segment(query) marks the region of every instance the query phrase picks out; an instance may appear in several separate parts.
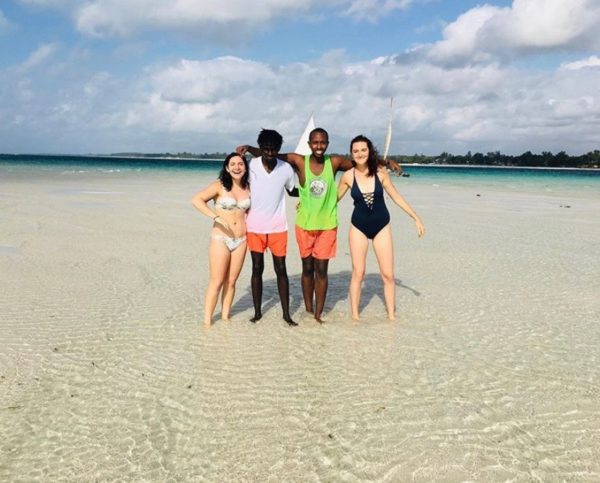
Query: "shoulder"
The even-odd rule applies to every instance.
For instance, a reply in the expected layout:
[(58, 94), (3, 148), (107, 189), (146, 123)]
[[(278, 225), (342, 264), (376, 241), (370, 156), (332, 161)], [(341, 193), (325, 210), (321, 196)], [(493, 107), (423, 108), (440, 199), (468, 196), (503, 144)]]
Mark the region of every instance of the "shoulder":
[(203, 191), (206, 195), (213, 197), (218, 196), (224, 189), (222, 184), (218, 179), (207, 186)]
[(283, 160), (278, 158), (277, 162), (277, 166), (276, 169), (280, 169), (283, 171), (287, 173), (292, 173), (293, 175), (294, 170), (291, 165)]
[(287, 160), (292, 163), (299, 167), (304, 165), (305, 160), (305, 156), (295, 153), (288, 153), (287, 156)]
[(350, 170), (343, 172), (341, 179), (342, 180), (346, 183), (349, 184), (352, 182), (354, 173), (354, 168), (350, 169)]
[(348, 158), (343, 156), (338, 155), (334, 155), (330, 157), (332, 166), (336, 170), (343, 170), (345, 171), (351, 169), (354, 165), (352, 161)]
[(378, 169), (376, 174), (381, 182), (384, 183), (388, 182), (390, 178), (390, 176), (387, 170), (384, 166), (380, 166)]

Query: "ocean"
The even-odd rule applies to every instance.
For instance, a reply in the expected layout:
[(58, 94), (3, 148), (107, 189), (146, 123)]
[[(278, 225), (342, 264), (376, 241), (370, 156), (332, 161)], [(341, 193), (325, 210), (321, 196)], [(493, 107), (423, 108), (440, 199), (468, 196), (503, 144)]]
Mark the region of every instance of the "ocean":
[[(473, 166), (421, 165), (403, 165), (404, 171), (408, 176), (403, 177), (402, 182), (467, 186), (472, 187), (496, 187), (509, 190), (524, 191), (531, 189), (541, 189), (547, 191), (565, 190), (586, 191), (594, 191), (600, 189), (600, 169), (532, 168)], [(162, 158), (149, 158), (55, 155), (20, 155), (0, 154), (0, 166), (5, 176), (14, 176), (50, 174), (65, 176), (88, 173), (123, 173), (157, 171), (186, 171), (209, 175), (218, 172), (222, 164), (221, 159), (205, 159), (201, 160)]]
[[(263, 317), (257, 325), (248, 322), (253, 312), (249, 256), (237, 283), (231, 322), (217, 320), (209, 330), (202, 323), (204, 289), (208, 282), (211, 221), (191, 206), (192, 195), (216, 178), (220, 162), (2, 155), (0, 165), (0, 481), (346, 481), (350, 482), (513, 481), (600, 481), (600, 250), (600, 177), (598, 171), (406, 166), (409, 177), (393, 178), (398, 190), (422, 218), (428, 233), (419, 240), (412, 220), (389, 200), (396, 281), (396, 321), (387, 321), (378, 264), (370, 247), (360, 306), (361, 322), (350, 320), (347, 294), (352, 267), (347, 241), (352, 202), (348, 196), (340, 202), (337, 257), (329, 262), (329, 286), (323, 326), (304, 313), (300, 284), (302, 265), (293, 234), (288, 242), (287, 269), (290, 280), (290, 309), (299, 326), (291, 329), (282, 319), (271, 256), (264, 257)], [(295, 208), (291, 199), (286, 205), (291, 226)]]

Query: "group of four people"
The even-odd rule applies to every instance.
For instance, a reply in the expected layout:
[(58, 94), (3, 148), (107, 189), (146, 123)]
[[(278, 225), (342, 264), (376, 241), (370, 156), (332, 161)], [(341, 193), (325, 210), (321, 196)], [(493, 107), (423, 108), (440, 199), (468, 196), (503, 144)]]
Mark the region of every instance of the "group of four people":
[[(284, 139), (276, 131), (263, 129), (257, 139), (258, 147), (243, 145), (225, 158), (218, 180), (195, 195), (192, 203), (203, 214), (213, 219), (209, 252), (209, 282), (205, 296), (204, 324), (209, 326), (220, 294), (222, 305), (221, 319), (228, 320), (235, 292), (235, 284), (240, 273), (247, 249), (251, 251), (252, 265), (251, 287), (255, 314), (250, 320), (256, 323), (262, 316), (262, 277), (264, 269), (264, 253), (268, 248), (271, 252), (284, 319), (290, 326), (298, 325), (291, 317), (289, 306), (289, 283), (285, 260), (287, 252), (288, 230), (284, 193), (300, 198), (296, 216), (295, 233), (302, 262), (302, 291), (306, 311), (321, 323), (328, 285), (328, 263), (337, 253), (337, 202), (350, 190), (354, 205), (349, 235), (352, 270), (349, 293), (352, 318), (357, 320), (362, 283), (365, 272), (368, 243), (371, 239), (384, 285), (384, 296), (388, 318), (393, 319), (395, 315), (395, 281), (393, 267), (393, 248), (389, 214), (383, 196), (384, 190), (415, 222), (419, 238), (424, 235), (425, 230), (420, 218), (397, 191), (385, 167), (387, 163), (397, 172), (400, 168), (396, 162), (382, 160), (370, 140), (363, 136), (356, 136), (350, 143), (351, 160), (345, 157), (325, 154), (329, 143), (328, 134), (323, 128), (315, 128), (309, 136), (310, 155), (304, 156), (295, 153), (279, 154)], [(345, 171), (335, 190), (335, 176), (337, 171)], [(255, 157), (248, 163), (244, 156), (247, 151)], [(300, 189), (294, 188), (297, 174)], [(212, 210), (207, 203), (212, 200), (215, 204)]]

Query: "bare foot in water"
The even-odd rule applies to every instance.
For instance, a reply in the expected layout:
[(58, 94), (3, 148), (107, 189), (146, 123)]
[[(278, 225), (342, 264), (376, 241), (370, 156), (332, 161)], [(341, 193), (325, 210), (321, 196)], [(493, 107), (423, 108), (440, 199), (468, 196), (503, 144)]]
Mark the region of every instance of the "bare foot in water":
[(288, 315), (289, 316), (284, 316), (283, 318), (289, 326), (298, 326), (298, 323), (291, 319), (292, 318)]
[(317, 322), (321, 324), (327, 323), (326, 322), (326, 320), (321, 316), (323, 315), (315, 315), (314, 317)]

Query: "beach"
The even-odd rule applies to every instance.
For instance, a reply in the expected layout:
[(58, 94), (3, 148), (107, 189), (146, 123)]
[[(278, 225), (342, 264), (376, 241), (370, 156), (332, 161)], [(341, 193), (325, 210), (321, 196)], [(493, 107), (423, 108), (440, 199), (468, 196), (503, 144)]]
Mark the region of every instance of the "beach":
[(382, 286), (372, 249), (369, 254), (359, 323), (350, 320), (347, 293), (351, 269), (347, 235), (352, 206), (349, 196), (340, 203), (338, 253), (329, 266), (329, 291), (322, 326), (304, 314), (300, 286), (301, 263), (293, 233), (294, 201), (288, 200), (290, 235), (287, 263), (290, 278), (291, 310), (300, 327), (290, 328), (282, 321), (271, 258), (265, 257), (263, 320), (253, 325), (249, 256), (238, 282), (231, 323), (216, 320), (209, 330), (202, 326), (203, 296), (208, 277), (207, 250), (211, 223), (192, 208), (191, 197), (216, 176), (216, 172), (134, 168), (122, 169), (35, 168), (0, 164), (0, 480), (5, 481), (508, 481), (596, 481), (600, 480), (600, 251), (600, 178), (573, 184), (558, 178), (550, 183), (418, 177), (395, 178), (398, 189), (422, 218), (428, 233), (418, 240), (413, 222), (388, 199), (394, 233), (397, 321), (386, 320)]

